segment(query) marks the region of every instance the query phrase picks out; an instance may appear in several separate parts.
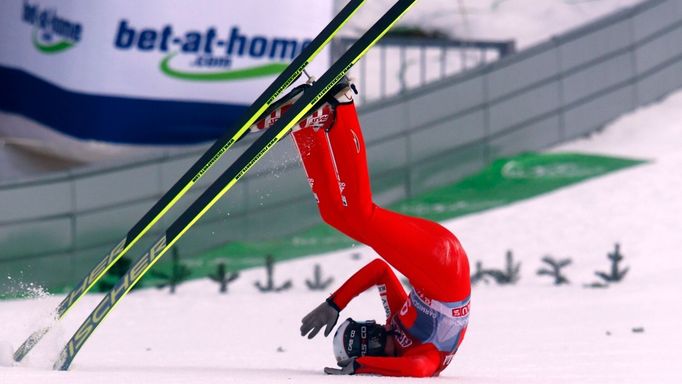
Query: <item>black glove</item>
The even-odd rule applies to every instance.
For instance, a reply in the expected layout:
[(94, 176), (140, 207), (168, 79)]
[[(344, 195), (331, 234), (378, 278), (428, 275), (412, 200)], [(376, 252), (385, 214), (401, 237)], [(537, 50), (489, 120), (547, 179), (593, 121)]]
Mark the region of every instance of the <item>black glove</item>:
[(332, 331), (339, 317), (339, 309), (330, 298), (326, 300), (302, 319), (302, 324), (300, 328), (301, 336), (305, 336), (310, 331), (311, 331), (307, 338), (311, 339), (319, 332), (322, 327), (326, 325), (325, 332), (324, 331), (325, 338)]
[(341, 369), (335, 368), (325, 367), (324, 370), (325, 373), (331, 375), (352, 375), (355, 373), (356, 365), (355, 357), (354, 357), (340, 361), (336, 364), (341, 367)]

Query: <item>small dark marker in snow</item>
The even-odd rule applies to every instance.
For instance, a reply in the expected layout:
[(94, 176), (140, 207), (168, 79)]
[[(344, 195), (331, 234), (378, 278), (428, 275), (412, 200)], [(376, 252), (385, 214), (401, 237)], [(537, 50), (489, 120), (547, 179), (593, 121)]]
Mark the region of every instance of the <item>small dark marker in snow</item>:
[(611, 335), (611, 332), (610, 331), (606, 331), (606, 335), (609, 336)]
[(148, 347), (147, 346), (146, 351), (151, 351), (151, 349), (152, 348)]
[(285, 352), (284, 348), (280, 346), (280, 347), (277, 348), (277, 352)]
[(642, 327), (634, 327), (633, 329), (632, 327), (632, 332), (635, 333), (644, 333), (644, 328)]

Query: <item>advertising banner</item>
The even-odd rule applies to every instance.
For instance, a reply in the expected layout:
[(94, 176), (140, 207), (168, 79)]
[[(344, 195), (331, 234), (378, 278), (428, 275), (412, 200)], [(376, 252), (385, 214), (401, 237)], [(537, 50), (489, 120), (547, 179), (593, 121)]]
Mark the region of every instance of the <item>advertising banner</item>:
[[(217, 0), (118, 0), (105, 2), (82, 0), (2, 0), (0, 8), (0, 111), (23, 117), (76, 138), (117, 143), (172, 144), (196, 143), (217, 137), (265, 88), (332, 18), (332, 0), (261, 0), (257, 1)], [(329, 55), (324, 51), (310, 67), (310, 73), (320, 73), (327, 67)]]

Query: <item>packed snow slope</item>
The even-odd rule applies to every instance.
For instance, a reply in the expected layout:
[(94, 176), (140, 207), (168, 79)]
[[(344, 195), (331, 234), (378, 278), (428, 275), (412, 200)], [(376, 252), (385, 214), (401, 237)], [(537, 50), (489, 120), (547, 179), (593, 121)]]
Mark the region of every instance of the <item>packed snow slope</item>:
[[(470, 328), (457, 356), (436, 382), (529, 384), (534, 383), (629, 384), (682, 382), (679, 356), (682, 345), (682, 263), (679, 242), (682, 225), (682, 127), (682, 92), (655, 106), (642, 109), (611, 124), (601, 133), (552, 149), (644, 158), (650, 162), (513, 205), (443, 223), (461, 239), (473, 266), (480, 260), (484, 267), (503, 268), (505, 251), (513, 250), (514, 262), (522, 262), (520, 279), (515, 286), (479, 283), (473, 290)], [(377, 255), (367, 248), (360, 247), (279, 264), (274, 274), (276, 286), (291, 278), (295, 287), (280, 293), (259, 293), (252, 283), (265, 280), (264, 268), (247, 271), (229, 287), (229, 294), (218, 294), (218, 285), (205, 279), (180, 286), (176, 295), (153, 289), (132, 292), (99, 328), (84, 347), (69, 372), (54, 372), (49, 369), (60, 348), (102, 296), (90, 295), (18, 366), (0, 368), (0, 383), (143, 383), (147, 384), (196, 383), (318, 383), (322, 382), (387, 383), (413, 381), (409, 379), (325, 376), (321, 368), (334, 364), (330, 340), (319, 336), (311, 341), (298, 336), (299, 320), (351, 274)], [(0, 360), (8, 365), (11, 350), (40, 325), (61, 297), (0, 302)], [(630, 268), (623, 281), (604, 288), (584, 287), (599, 280), (593, 272), (610, 270), (606, 254), (612, 251), (617, 242), (625, 258), (619, 268)], [(360, 296), (340, 316), (361, 319), (381, 319), (383, 310), (376, 291), (372, 290)], [(545, 255), (574, 261), (562, 271), (572, 284), (555, 288), (548, 277), (535, 275)], [(303, 281), (312, 278), (314, 264), (321, 264), (325, 276), (334, 276), (335, 282), (324, 291), (308, 291)]]

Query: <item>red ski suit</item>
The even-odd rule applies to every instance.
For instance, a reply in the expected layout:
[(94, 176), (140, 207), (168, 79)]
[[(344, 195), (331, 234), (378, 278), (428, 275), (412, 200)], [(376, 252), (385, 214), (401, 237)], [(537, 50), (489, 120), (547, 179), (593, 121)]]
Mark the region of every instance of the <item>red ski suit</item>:
[[(388, 265), (377, 259), (361, 269), (340, 287), (330, 298), (342, 310), (354, 297), (374, 285), (378, 285), (387, 313), (387, 322), (395, 332), (393, 336), (396, 347), (396, 357), (359, 357), (356, 372), (392, 376), (436, 376), (447, 366), (463, 338), (468, 322), (470, 283), (468, 259), (457, 238), (449, 231), (437, 223), (392, 212), (373, 204), (364, 142), (354, 104), (350, 102), (336, 106), (334, 115), (328, 107), (319, 110), (300, 125), (307, 128), (296, 130), (293, 135), (322, 218), (327, 223), (355, 240), (371, 247), (392, 266), (408, 278), (415, 290), (408, 296)], [(310, 125), (325, 125), (320, 129), (310, 129)]]

